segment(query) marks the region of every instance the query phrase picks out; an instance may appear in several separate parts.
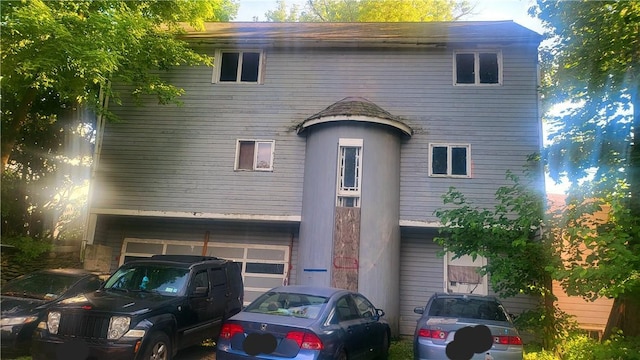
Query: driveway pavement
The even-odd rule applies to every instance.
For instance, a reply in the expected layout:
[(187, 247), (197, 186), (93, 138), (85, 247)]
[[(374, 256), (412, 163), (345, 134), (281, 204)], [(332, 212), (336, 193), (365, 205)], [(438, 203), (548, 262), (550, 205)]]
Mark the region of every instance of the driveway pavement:
[(174, 360), (216, 360), (215, 351), (215, 346), (193, 346), (195, 347), (188, 348), (181, 351), (177, 354)]

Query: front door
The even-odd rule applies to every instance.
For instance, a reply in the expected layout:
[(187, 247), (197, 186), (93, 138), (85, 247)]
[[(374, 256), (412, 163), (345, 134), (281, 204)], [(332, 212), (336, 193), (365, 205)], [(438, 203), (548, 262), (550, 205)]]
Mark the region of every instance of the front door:
[(192, 279), (188, 289), (188, 305), (190, 314), (183, 329), (182, 343), (182, 347), (199, 344), (208, 337), (211, 332), (212, 334), (214, 310), (212, 305), (213, 295), (211, 288), (209, 273), (207, 267), (197, 271)]
[(367, 333), (365, 324), (360, 316), (356, 307), (349, 295), (345, 295), (336, 302), (336, 311), (339, 317), (339, 324), (345, 333), (346, 337), (345, 343), (345, 347), (350, 355), (349, 358), (354, 360), (361, 359), (368, 359), (368, 350), (366, 346), (367, 342), (367, 337), (371, 335)]

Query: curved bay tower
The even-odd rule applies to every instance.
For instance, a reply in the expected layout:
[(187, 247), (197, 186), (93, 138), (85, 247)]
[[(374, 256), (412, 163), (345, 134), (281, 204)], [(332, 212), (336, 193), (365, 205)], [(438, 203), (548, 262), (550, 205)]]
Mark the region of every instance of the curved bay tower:
[(400, 157), (402, 141), (411, 137), (412, 130), (399, 118), (385, 111), (375, 104), (363, 98), (345, 98), (303, 121), (298, 128), (298, 132), (306, 136), (306, 158), (303, 189), (302, 216), (300, 228), (299, 259), (297, 270), (297, 284), (333, 286), (366, 293), (372, 302), (385, 310), (390, 324), (397, 326), (399, 309), (399, 299), (389, 294), (399, 294), (400, 231), (399, 226), (400, 192)]

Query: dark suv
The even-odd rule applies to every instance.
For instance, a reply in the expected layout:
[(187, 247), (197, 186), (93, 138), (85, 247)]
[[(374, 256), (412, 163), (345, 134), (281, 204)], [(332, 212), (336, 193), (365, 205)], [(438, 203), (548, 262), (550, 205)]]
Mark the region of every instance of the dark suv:
[(33, 338), (32, 354), (34, 359), (171, 359), (180, 349), (199, 344), (205, 339), (217, 339), (223, 321), (241, 310), (243, 302), (243, 286), (240, 263), (212, 257), (173, 255), (156, 255), (150, 258), (132, 261), (121, 266), (104, 284), (99, 290), (63, 300), (50, 308), (46, 317), (38, 326)]

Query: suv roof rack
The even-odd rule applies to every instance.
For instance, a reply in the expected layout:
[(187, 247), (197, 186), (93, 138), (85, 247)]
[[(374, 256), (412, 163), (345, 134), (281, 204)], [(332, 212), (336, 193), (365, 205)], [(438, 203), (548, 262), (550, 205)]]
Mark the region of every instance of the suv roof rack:
[(199, 262), (215, 260), (220, 261), (226, 261), (226, 259), (210, 256), (188, 255), (152, 255), (150, 259), (159, 260), (178, 262), (185, 263), (195, 263)]

